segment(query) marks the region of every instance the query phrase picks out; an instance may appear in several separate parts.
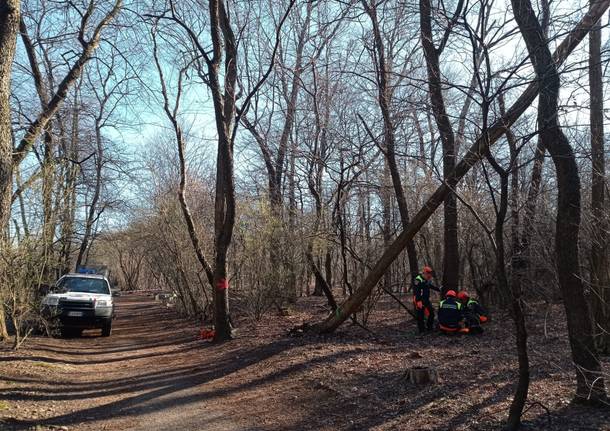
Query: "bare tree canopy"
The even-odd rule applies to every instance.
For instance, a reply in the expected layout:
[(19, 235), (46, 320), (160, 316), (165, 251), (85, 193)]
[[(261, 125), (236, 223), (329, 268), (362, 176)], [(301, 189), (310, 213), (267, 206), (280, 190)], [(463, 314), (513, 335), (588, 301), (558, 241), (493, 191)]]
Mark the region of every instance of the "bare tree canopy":
[[(238, 383), (241, 396), (261, 383), (266, 398), (272, 382), (290, 380), (278, 402), (288, 413), (268, 420), (273, 429), (459, 429), (536, 428), (554, 420), (569, 429), (580, 405), (588, 404), (587, 425), (594, 429), (605, 418), (610, 340), (610, 225), (606, 99), (610, 0), (502, 0), (406, 1), (394, 0), (112, 0), (0, 0), (0, 340), (19, 346), (43, 346), (44, 336), (73, 335), (97, 328), (108, 338), (113, 317), (120, 316), (118, 336), (147, 324), (161, 346), (174, 346), (184, 334), (215, 345), (186, 359), (179, 352), (158, 354), (190, 363), (182, 370), (197, 377), (180, 383), (178, 391), (202, 384), (195, 364), (209, 360), (206, 382), (215, 394), (223, 377)], [(111, 298), (89, 297), (90, 309), (68, 311), (68, 301), (84, 307), (58, 280), (74, 272), (104, 279)], [(241, 421), (258, 403), (233, 399), (213, 411), (223, 418), (230, 405)], [(43, 426), (79, 426), (80, 412), (42, 421)], [(377, 364), (371, 387), (351, 362)], [(446, 418), (430, 407), (429, 395), (447, 401)], [(142, 363), (155, 373), (173, 375), (164, 361)], [(260, 361), (264, 375), (244, 377), (240, 370)], [(181, 417), (184, 405), (170, 401), (159, 409)], [(453, 387), (448, 374), (464, 364), (461, 387)], [(32, 424), (18, 412), (9, 418), (17, 426)], [(367, 399), (379, 408), (379, 416), (357, 404)], [(487, 399), (454, 405), (466, 393)], [(118, 418), (95, 424), (116, 428)], [(308, 412), (296, 414), (301, 397)], [(112, 310), (102, 320), (96, 307)], [(335, 419), (340, 404), (346, 419)], [(170, 418), (163, 426), (181, 428)], [(9, 401), (25, 396), (11, 391)], [(136, 378), (125, 368), (123, 379)], [(115, 409), (131, 415), (130, 406)], [(305, 386), (316, 379), (313, 393)]]

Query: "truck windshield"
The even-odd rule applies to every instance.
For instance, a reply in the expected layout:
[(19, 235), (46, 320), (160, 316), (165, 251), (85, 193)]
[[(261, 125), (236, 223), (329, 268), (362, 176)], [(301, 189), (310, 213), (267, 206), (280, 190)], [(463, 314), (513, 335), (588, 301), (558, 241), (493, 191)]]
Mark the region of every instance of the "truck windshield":
[(110, 294), (108, 286), (104, 279), (70, 277), (66, 277), (58, 283), (57, 287), (60, 292), (80, 292), (87, 293)]

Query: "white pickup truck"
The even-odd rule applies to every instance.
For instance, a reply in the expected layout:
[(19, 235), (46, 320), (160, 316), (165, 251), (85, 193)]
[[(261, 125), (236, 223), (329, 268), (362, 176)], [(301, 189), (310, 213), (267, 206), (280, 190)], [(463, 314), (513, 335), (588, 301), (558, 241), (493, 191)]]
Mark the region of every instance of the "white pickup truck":
[(80, 335), (84, 329), (101, 329), (103, 337), (111, 336), (112, 320), (114, 316), (114, 304), (110, 284), (107, 278), (102, 275), (92, 274), (66, 274), (58, 280), (55, 286), (50, 293), (46, 295), (42, 302), (43, 313), (48, 318), (58, 320), (62, 336)]

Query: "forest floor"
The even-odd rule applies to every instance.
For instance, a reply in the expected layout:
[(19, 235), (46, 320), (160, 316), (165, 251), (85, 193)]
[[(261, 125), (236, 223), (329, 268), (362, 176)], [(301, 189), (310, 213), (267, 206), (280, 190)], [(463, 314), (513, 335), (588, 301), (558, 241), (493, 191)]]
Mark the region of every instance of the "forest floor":
[[(415, 336), (415, 324), (395, 304), (384, 302), (368, 324), (376, 336), (356, 326), (345, 325), (333, 336), (288, 337), (289, 329), (304, 322), (318, 319), (326, 313), (321, 298), (305, 298), (285, 317), (272, 312), (257, 323), (240, 322), (238, 335), (233, 341), (216, 346), (198, 339), (199, 325), (182, 319), (147, 296), (126, 295), (120, 298), (114, 332), (110, 338), (101, 338), (97, 331), (86, 331), (83, 337), (71, 339), (32, 338), (16, 353), (4, 347), (0, 350), (0, 430), (10, 430), (294, 430), (501, 430), (514, 389), (516, 359), (511, 321), (497, 314), (482, 336), (457, 338), (434, 334), (421, 338)], [(530, 313), (530, 346), (532, 382), (524, 430), (610, 430), (610, 408), (603, 411), (570, 405), (574, 387), (574, 373), (570, 364), (564, 317), (560, 307), (551, 307), (544, 336), (544, 313)], [(405, 371), (412, 366), (436, 366), (441, 384), (419, 387), (406, 382)], [(606, 373), (610, 368), (610, 362), (605, 360)]]

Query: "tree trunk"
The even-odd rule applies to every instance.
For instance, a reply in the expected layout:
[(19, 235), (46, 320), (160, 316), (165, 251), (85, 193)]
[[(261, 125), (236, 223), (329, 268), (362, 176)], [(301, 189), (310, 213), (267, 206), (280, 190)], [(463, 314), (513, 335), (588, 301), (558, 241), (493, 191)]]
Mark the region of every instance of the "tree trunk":
[(98, 209), (98, 202), (101, 194), (102, 180), (102, 172), (104, 161), (103, 145), (99, 121), (96, 120), (95, 128), (96, 144), (96, 154), (94, 158), (96, 169), (96, 173), (95, 186), (92, 200), (88, 209), (85, 224), (85, 231), (81, 243), (75, 265), (75, 269), (82, 265), (84, 257), (89, 245), (91, 239), (92, 231), (96, 218), (96, 212)]
[(323, 293), (326, 297), (329, 305), (332, 311), (335, 311), (337, 308), (337, 304), (332, 291), (331, 285), (327, 281), (317, 264), (316, 264), (312, 255), (310, 251), (306, 251), (306, 257), (315, 279), (315, 289), (318, 289), (322, 292), (318, 295), (314, 294), (314, 296), (321, 296)]
[(1, 0), (0, 5), (0, 48), (0, 235), (4, 241), (8, 234), (8, 226), (10, 218), (12, 189), (12, 174), (13, 170), (12, 159), (12, 152), (13, 146), (10, 101), (11, 87), (11, 71), (16, 48), (16, 38), (18, 33), (20, 16), (20, 0)]
[[(516, 340), (518, 360), (518, 379), (514, 397), (510, 407), (507, 425), (510, 430), (517, 430), (520, 426), (522, 412), (527, 398), (529, 387), (529, 361), (527, 347), (527, 332), (525, 324), (525, 317), (522, 304), (521, 280), (518, 274), (513, 273), (510, 289), (506, 272), (504, 237), (504, 225), (508, 207), (508, 186), (510, 170), (503, 170), (497, 163), (491, 162), (501, 179), (501, 193), (499, 210), (496, 219), (495, 233), (496, 253), (496, 260), (499, 288), (501, 292), (511, 292), (511, 301), (512, 315), (516, 328)], [(511, 166), (516, 166), (516, 152), (512, 143), (511, 148)], [(508, 129), (509, 140), (513, 140), (512, 132)], [(513, 173), (513, 177), (517, 177), (517, 173)]]
[[(29, 237), (30, 232), (29, 231), (29, 226), (26, 212), (25, 207), (25, 203), (22, 192), (19, 192), (17, 198), (19, 203), (19, 207), (21, 218), (21, 227), (23, 228), (25, 237)], [(21, 180), (20, 170), (17, 165), (14, 169), (15, 184), (18, 190), (24, 190), (24, 186)]]
[(186, 152), (186, 145), (182, 128), (179, 123), (177, 115), (180, 105), (180, 101), (183, 89), (181, 84), (186, 69), (182, 69), (179, 73), (177, 81), (177, 93), (173, 109), (170, 107), (168, 89), (165, 80), (163, 71), (158, 56), (158, 49), (155, 31), (152, 32), (153, 50), (153, 55), (159, 76), (164, 103), (163, 107), (165, 113), (172, 125), (176, 139), (179, 163), (179, 173), (180, 177), (178, 194), (178, 198), (189, 236), (193, 249), (201, 267), (204, 272), (211, 287), (214, 288), (213, 272), (203, 252), (200, 241), (186, 197), (186, 187), (187, 175), (185, 150)]
[(560, 82), (556, 63), (551, 54), (541, 27), (529, 0), (511, 0), (515, 17), (531, 58), (540, 86), (539, 109), (539, 117), (543, 122), (539, 124), (542, 143), (551, 155), (556, 169), (558, 185), (558, 206), (556, 226), (556, 242), (557, 264), (560, 288), (563, 295), (568, 325), (568, 334), (572, 351), (572, 357), (577, 369), (576, 400), (589, 403), (599, 403), (606, 399), (604, 381), (599, 360), (596, 354), (592, 323), (584, 293), (584, 287), (580, 273), (579, 250), (578, 243), (581, 213), (580, 179), (575, 157), (569, 142), (558, 125), (558, 101)]
[(518, 379), (514, 397), (509, 410), (509, 416), (507, 422), (508, 429), (513, 430), (519, 429), (521, 422), (521, 417), (528, 395), (530, 377), (529, 372), (529, 362), (527, 346), (527, 333), (524, 314), (521, 299), (521, 293), (518, 289), (520, 284), (511, 281), (512, 305), (513, 318), (516, 326), (516, 338), (518, 361)]
[[(215, 342), (232, 339), (232, 328), (229, 312), (229, 283), (227, 269), (227, 257), (232, 238), (235, 219), (235, 196), (233, 150), (233, 136), (236, 115), (235, 96), (237, 77), (237, 48), (234, 35), (224, 1), (209, 1), (211, 28), (211, 36), (213, 44), (213, 57), (208, 65), (209, 79), (215, 111), (215, 119), (218, 141), (216, 171), (215, 216), (215, 247), (216, 251), (213, 275), (214, 303)], [(220, 62), (224, 50), (223, 86), (220, 82)]]
[[(71, 267), (70, 263), (74, 238), (74, 225), (76, 209), (76, 191), (78, 168), (73, 163), (68, 161), (65, 171), (65, 177), (61, 231), (62, 244), (60, 260), (61, 270), (61, 275), (69, 272)], [(78, 107), (78, 91), (74, 96), (74, 104), (71, 121), (71, 135), (69, 141), (64, 147), (64, 156), (72, 160), (76, 160), (77, 156), (79, 121), (80, 117)]]
[(408, 378), (409, 382), (416, 385), (420, 385), (437, 384), (439, 381), (439, 377), (437, 369), (426, 367), (414, 367), (408, 370)]
[[(519, 171), (514, 168), (518, 165), (517, 139), (509, 128), (506, 133), (509, 148), (512, 172), (511, 181), (511, 195), (509, 203), (512, 223), (511, 236), (511, 265), (512, 271), (510, 285), (512, 315), (516, 329), (516, 342), (518, 361), (518, 379), (514, 397), (509, 410), (509, 416), (507, 420), (507, 427), (511, 430), (516, 430), (520, 427), (522, 414), (528, 395), (530, 378), (529, 371), (529, 360), (527, 346), (527, 333), (522, 301), (522, 284), (525, 277), (522, 254), (522, 246), (519, 231), (520, 224), (519, 213)], [(505, 115), (504, 100), (500, 95), (499, 102), (501, 115)], [(508, 194), (508, 184), (503, 180), (502, 192)], [(496, 231), (496, 240), (503, 240), (503, 233), (500, 237)], [(508, 292), (508, 286), (504, 284), (503, 288)], [(505, 202), (503, 197), (500, 202)]]
[[(443, 151), (443, 180), (447, 181), (455, 169), (456, 158), (455, 149), (455, 138), (452, 126), (446, 111), (442, 90), (439, 57), (442, 48), (436, 48), (433, 37), (431, 17), (432, 13), (430, 0), (420, 0), (419, 6), (420, 12), (421, 40), (426, 60), (429, 90), (432, 109), (441, 138)], [(459, 270), (458, 216), (457, 207), (457, 200), (455, 194), (451, 192), (444, 197), (444, 204), (443, 208), (444, 218), (443, 274), (442, 281), (444, 291), (451, 290), (458, 290)], [(459, 1), (456, 14), (460, 13), (463, 1)]]
[[(392, 238), (392, 226), (393, 216), (392, 218), (393, 209), (391, 195), (390, 174), (388, 165), (389, 163), (386, 157), (384, 165), (382, 181), (380, 189), (380, 195), (382, 218), (383, 222), (382, 226), (383, 246), (386, 249), (391, 242)], [(391, 288), (392, 270), (391, 266), (384, 275), (382, 285), (388, 290)]]
[[(230, 141), (231, 129), (226, 129), (219, 124), (219, 134), (216, 183), (215, 208), (215, 245), (216, 249), (215, 264), (213, 273), (215, 334), (214, 341), (224, 341), (232, 338), (232, 327), (229, 315), (229, 299), (228, 290), (229, 284), (227, 270), (227, 256), (232, 237), (235, 215), (235, 195), (233, 171), (233, 149)], [(217, 118), (217, 124), (221, 119)]]
[[(43, 252), (47, 261), (53, 262), (53, 246), (56, 227), (56, 223), (53, 205), (53, 193), (56, 171), (54, 151), (53, 126), (50, 120), (44, 128), (44, 153), (41, 170), (42, 174), (42, 199), (43, 219), (42, 238)], [(20, 19), (20, 28), (21, 38), (27, 54), (34, 83), (43, 112), (49, 104), (48, 91), (53, 89), (53, 78), (50, 70), (47, 78), (49, 90), (45, 86), (34, 46), (29, 36), (25, 22), (23, 18)], [(45, 270), (45, 278), (50, 278), (49, 270), (55, 264), (50, 264)]]
[[(48, 262), (51, 262), (51, 266), (54, 266), (54, 251), (53, 246), (56, 229), (56, 218), (54, 213), (53, 194), (55, 183), (56, 168), (54, 150), (54, 142), (52, 132), (52, 122), (49, 122), (44, 133), (44, 156), (42, 168), (42, 195), (43, 217), (43, 246)], [(45, 271), (48, 277), (48, 273), (51, 268), (48, 265)]]
[[(349, 276), (349, 268), (347, 256), (347, 238), (345, 224), (345, 216), (346, 210), (345, 208), (347, 199), (343, 199), (343, 189), (339, 189), (337, 197), (337, 227), (339, 232), (340, 248), (342, 263), (342, 291), (344, 298), (348, 293), (351, 295), (353, 291)], [(343, 161), (339, 161), (342, 165)]]
[[(11, 71), (16, 48), (16, 38), (18, 33), (20, 17), (20, 0), (0, 0), (0, 49), (0, 254), (4, 248), (9, 246), (9, 225), (11, 209), (12, 185), (12, 176), (13, 172), (12, 155), (13, 146), (10, 101), (11, 87)], [(8, 339), (4, 302), (4, 290), (0, 286), (0, 340)]]
[[(297, 213), (296, 190), (296, 159), (295, 148), (294, 142), (290, 153), (289, 164), (288, 193), (288, 224), (289, 232), (288, 237), (293, 243), (297, 233), (297, 226), (296, 217)], [(295, 304), (299, 293), (297, 290), (297, 266), (295, 262), (297, 252), (296, 247), (291, 250), (291, 255), (288, 261), (287, 269), (288, 271), (288, 301)]]
[[(530, 185), (525, 206), (525, 214), (523, 220), (523, 227), (521, 235), (518, 239), (520, 242), (517, 255), (513, 257), (513, 263), (517, 271), (517, 282), (522, 283), (528, 275), (533, 276), (531, 263), (533, 262), (530, 246), (535, 229), (535, 221), (542, 181), (542, 174), (546, 150), (539, 135), (534, 156)], [(550, 17), (549, 0), (540, 0), (542, 30), (545, 36), (548, 37), (548, 28), (550, 21)], [(538, 115), (537, 122), (538, 125), (543, 121)], [(521, 291), (522, 286), (519, 286), (517, 290)]]
[(605, 206), (605, 174), (603, 92), (601, 53), (601, 29), (599, 23), (591, 31), (589, 37), (589, 76), (590, 110), (591, 144), (592, 174), (591, 185), (592, 229), (591, 242), (591, 284), (594, 294), (592, 299), (593, 305), (596, 339), (596, 345), (600, 353), (610, 354), (610, 289), (608, 277), (608, 216)]
[(539, 138), (535, 151), (530, 184), (526, 200), (523, 221), (523, 228), (520, 237), (521, 246), (520, 247), (520, 258), (522, 262), (524, 272), (527, 272), (531, 262), (530, 251), (530, 246), (535, 227), (536, 210), (538, 206), (538, 196), (540, 192), (542, 181), (542, 173), (544, 162), (545, 153), (546, 151)]

